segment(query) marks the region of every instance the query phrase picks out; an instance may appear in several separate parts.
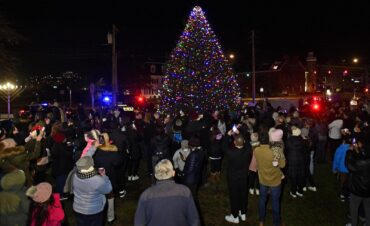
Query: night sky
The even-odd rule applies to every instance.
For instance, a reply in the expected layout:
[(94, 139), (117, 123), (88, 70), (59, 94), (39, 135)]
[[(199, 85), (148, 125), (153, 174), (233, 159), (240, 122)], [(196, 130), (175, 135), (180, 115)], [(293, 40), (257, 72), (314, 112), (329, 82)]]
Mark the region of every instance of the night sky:
[(16, 30), (28, 39), (13, 51), (20, 61), (17, 70), (22, 76), (56, 73), (71, 70), (90, 77), (110, 76), (111, 50), (106, 44), (106, 35), (114, 21), (120, 30), (118, 37), (119, 65), (119, 76), (128, 79), (136, 73), (133, 66), (148, 59), (164, 61), (175, 45), (183, 29), (191, 9), (197, 4), (203, 8), (226, 53), (233, 52), (236, 56), (235, 66), (237, 71), (242, 71), (250, 68), (250, 57), (251, 53), (249, 33), (253, 28), (256, 32), (256, 56), (257, 64), (281, 58), (284, 54), (300, 56), (303, 60), (308, 51), (314, 51), (321, 63), (338, 61), (346, 58), (359, 57), (361, 63), (370, 63), (370, 14), (366, 6), (338, 1), (325, 5), (309, 1), (299, 1), (295, 5), (282, 4), (277, 1), (270, 3), (256, 3), (252, 1), (194, 1), (188, 0), (154, 1), (33, 1), (1, 0), (0, 13), (6, 16)]

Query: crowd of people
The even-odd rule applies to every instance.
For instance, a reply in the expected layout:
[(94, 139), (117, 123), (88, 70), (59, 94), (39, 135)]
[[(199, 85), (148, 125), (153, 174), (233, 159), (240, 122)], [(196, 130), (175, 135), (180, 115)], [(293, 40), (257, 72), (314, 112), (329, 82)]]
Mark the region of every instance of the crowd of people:
[(315, 181), (315, 167), (317, 163), (329, 163), (338, 178), (338, 198), (347, 208), (350, 222), (346, 225), (358, 226), (358, 219), (370, 226), (370, 147), (369, 120), (370, 106), (365, 102), (356, 107), (343, 103), (329, 104), (324, 110), (308, 115), (302, 115), (295, 106), (285, 111), (280, 108), (274, 109), (267, 100), (259, 105), (249, 106), (237, 111), (200, 112), (190, 108), (180, 108), (171, 114), (163, 114), (159, 112), (139, 111), (130, 116), (118, 108), (106, 109), (102, 111), (88, 111), (80, 105), (75, 114), (64, 111), (56, 104), (48, 111), (39, 111), (4, 122), (0, 130), (0, 226), (43, 225), (61, 225), (66, 219), (62, 203), (71, 198), (77, 226), (99, 226), (116, 221), (115, 202), (128, 194), (126, 183), (139, 180), (146, 176), (151, 178), (151, 186), (143, 192), (139, 199), (134, 221), (136, 226), (153, 225), (205, 225), (197, 190), (203, 186), (218, 187), (225, 174), (230, 204), (230, 214), (225, 215), (225, 221), (237, 224), (248, 219), (248, 195), (259, 195), (259, 225), (263, 226), (266, 218), (268, 195), (272, 203), (273, 226), (282, 226), (281, 195), (284, 189), (289, 189), (289, 196), (284, 198), (300, 199), (306, 191), (315, 192), (321, 188)]

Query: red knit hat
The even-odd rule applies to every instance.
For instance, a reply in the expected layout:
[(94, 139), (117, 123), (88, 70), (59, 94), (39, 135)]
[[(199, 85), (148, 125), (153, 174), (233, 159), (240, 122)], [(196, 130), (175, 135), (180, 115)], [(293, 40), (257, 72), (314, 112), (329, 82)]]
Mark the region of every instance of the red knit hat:
[(36, 130), (40, 130), (41, 131), (43, 127), (41, 125), (37, 124), (36, 125), (32, 127), (31, 132), (35, 131)]

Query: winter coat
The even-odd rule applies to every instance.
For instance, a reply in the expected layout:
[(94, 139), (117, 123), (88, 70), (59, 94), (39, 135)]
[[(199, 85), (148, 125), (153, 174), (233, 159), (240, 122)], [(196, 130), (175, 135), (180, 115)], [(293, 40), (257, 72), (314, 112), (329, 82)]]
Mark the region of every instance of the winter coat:
[(184, 174), (184, 183), (186, 184), (197, 185), (201, 184), (203, 167), (204, 167), (205, 156), (204, 152), (202, 148), (198, 147), (199, 148), (193, 148), (190, 153), (186, 160), (183, 172)]
[(303, 176), (305, 172), (304, 170), (305, 156), (305, 149), (307, 148), (303, 139), (301, 136), (290, 136), (287, 140), (286, 146), (286, 150), (288, 163), (288, 169), (289, 175), (296, 175)]
[(200, 222), (197, 209), (194, 202), (192, 195), (189, 189), (183, 185), (177, 184), (172, 180), (160, 180), (153, 186), (144, 191), (140, 197), (135, 215), (135, 226), (199, 226)]
[(341, 144), (337, 149), (334, 156), (334, 159), (332, 167), (333, 172), (346, 173), (348, 173), (349, 172), (345, 165), (345, 161), (347, 152), (349, 150), (350, 146), (349, 144)]
[(130, 129), (128, 130), (127, 131), (127, 135), (130, 145), (131, 143), (130, 154), (130, 158), (135, 159), (140, 159), (141, 155), (142, 155), (141, 150), (139, 144), (141, 141), (140, 135), (139, 135), (138, 131), (134, 130), (135, 129)]
[(123, 158), (128, 158), (128, 156), (130, 152), (130, 145), (129, 140), (126, 134), (118, 129), (114, 130), (109, 134), (110, 139), (112, 140), (112, 144), (116, 146), (118, 148), (118, 152), (122, 155)]
[(348, 184), (349, 190), (354, 194), (361, 197), (370, 197), (370, 156), (366, 156), (366, 155), (362, 153), (358, 154), (357, 153), (349, 152), (346, 161), (346, 167), (347, 167), (349, 171)]
[(269, 147), (269, 145), (263, 144), (259, 145), (254, 151), (254, 152), (258, 166), (258, 172), (260, 184), (267, 186), (274, 187), (279, 186), (281, 183), (282, 177), (283, 175), (280, 169), (280, 168), (284, 168), (286, 163), (285, 159), (280, 159), (278, 163), (278, 167), (274, 167), (272, 164), (273, 158), (273, 154)]
[(174, 169), (180, 169), (178, 170), (183, 171), (185, 165), (186, 159), (190, 153), (190, 152), (189, 148), (186, 152), (184, 149), (180, 148), (180, 149), (176, 151), (173, 157)]
[(247, 176), (250, 163), (251, 159), (252, 150), (250, 145), (246, 145), (240, 149), (236, 147), (233, 147), (227, 151), (228, 167), (228, 176), (229, 178), (234, 177)]
[(60, 141), (58, 139), (58, 141), (54, 139), (53, 145), (51, 149), (51, 156), (53, 160), (51, 164), (52, 168), (52, 175), (55, 176), (68, 175), (68, 173), (72, 170), (73, 166), (73, 147), (71, 146), (67, 146), (66, 142)]
[(27, 184), (27, 185), (31, 185), (32, 178), (30, 172), (29, 168), (30, 164), (30, 161), (35, 161), (39, 158), (41, 151), (41, 144), (40, 142), (36, 142), (34, 146), (34, 149), (26, 149), (22, 146), (17, 146), (13, 148), (5, 149), (0, 151), (0, 168), (6, 172), (10, 172), (15, 169), (20, 169), (24, 171), (26, 176)]
[(151, 151), (153, 156), (160, 156), (163, 158), (170, 158), (171, 156), (170, 148), (171, 146), (171, 141), (170, 137), (166, 135), (160, 136), (161, 135), (156, 135), (151, 141), (151, 147), (150, 145)]
[(251, 161), (249, 166), (249, 170), (255, 172), (257, 172), (257, 167), (258, 169), (256, 158), (254, 153), (256, 146), (257, 148), (260, 144), (260, 142), (258, 141), (252, 142), (252, 141), (250, 142), (252, 149), (252, 156)]
[(7, 174), (2, 178), (1, 182), (1, 186), (3, 190), (0, 193), (0, 226), (25, 226), (27, 221), (30, 200), (26, 197), (24, 185), (25, 185), (25, 175), (23, 171), (19, 170), (16, 170)]
[(117, 188), (118, 184), (118, 176), (122, 176), (118, 174), (118, 169), (123, 160), (123, 158), (118, 151), (117, 147), (113, 145), (103, 145), (98, 147), (97, 151), (95, 153), (94, 158), (95, 168), (104, 168), (106, 174), (110, 180), (112, 184), (114, 190)]
[(112, 190), (112, 186), (110, 181), (108, 177), (106, 176), (95, 175), (95, 176), (87, 178), (86, 179), (78, 176), (78, 173), (73, 175), (73, 189), (74, 197), (73, 206), (73, 210), (78, 213), (86, 215), (91, 215), (99, 213), (103, 211), (106, 203), (106, 194), (109, 194)]
[(220, 140), (215, 140), (217, 139), (210, 141), (209, 153), (209, 157), (211, 160), (214, 159), (221, 159), (222, 155), (222, 139)]
[[(53, 194), (54, 202), (53, 204), (48, 206), (48, 210), (49, 214), (48, 219), (40, 226), (60, 226), (62, 221), (63, 220), (65, 215), (64, 212), (62, 205), (60, 201), (60, 195), (55, 193)], [(39, 226), (37, 225), (36, 224), (36, 218), (33, 213), (32, 221), (30, 226)]]

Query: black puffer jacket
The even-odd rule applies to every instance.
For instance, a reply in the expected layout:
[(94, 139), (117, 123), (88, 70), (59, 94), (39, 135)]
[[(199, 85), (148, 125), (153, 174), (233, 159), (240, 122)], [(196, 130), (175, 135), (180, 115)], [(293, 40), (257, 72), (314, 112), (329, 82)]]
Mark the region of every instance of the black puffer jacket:
[(348, 152), (346, 160), (346, 166), (350, 172), (348, 181), (349, 189), (352, 193), (358, 196), (363, 197), (370, 197), (370, 156), (362, 153), (359, 154), (351, 152)]
[(204, 166), (205, 155), (203, 150), (199, 147), (200, 148), (195, 148), (191, 150), (191, 152), (187, 158), (185, 164), (183, 172), (184, 174), (184, 183), (186, 184), (190, 184), (194, 185), (195, 184), (199, 185), (201, 183), (203, 166)]

